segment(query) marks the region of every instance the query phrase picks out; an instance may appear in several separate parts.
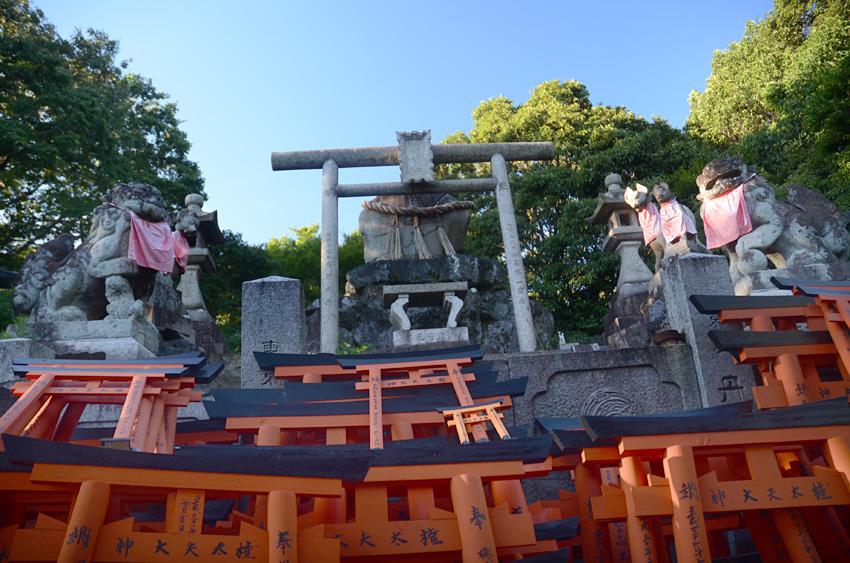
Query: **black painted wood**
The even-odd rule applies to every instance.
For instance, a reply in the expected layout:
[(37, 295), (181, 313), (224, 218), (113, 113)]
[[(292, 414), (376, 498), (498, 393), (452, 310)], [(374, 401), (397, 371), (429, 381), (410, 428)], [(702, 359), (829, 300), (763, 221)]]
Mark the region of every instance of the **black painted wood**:
[(723, 311), (750, 309), (788, 308), (793, 307), (803, 307), (816, 303), (811, 297), (795, 295), (771, 296), (742, 296), (720, 295), (690, 295), (690, 301), (701, 314), (717, 314)]
[[(361, 399), (348, 401), (302, 403), (286, 402), (278, 404), (270, 404), (206, 401), (202, 403), (211, 418), (226, 417), (289, 416), (339, 415), (352, 414), (368, 414), (368, 394), (364, 393)], [(429, 389), (411, 395), (399, 396), (382, 396), (382, 409), (384, 413), (427, 412), (456, 403), (460, 406), (456, 396), (450, 386), (442, 390), (434, 386), (437, 390)], [(524, 393), (527, 377), (479, 387), (470, 387), (470, 393), (473, 398), (482, 399), (507, 395), (515, 396)]]
[(813, 297), (818, 296), (827, 296), (846, 297), (850, 296), (850, 287), (844, 288), (822, 288), (811, 286), (804, 286), (796, 286), (797, 291)]
[(224, 366), (224, 362), (215, 362), (213, 363), (208, 363), (198, 369), (194, 376), (196, 383), (203, 384), (210, 383), (217, 378), (223, 370)]
[(11, 362), (15, 365), (24, 365), (42, 363), (60, 363), (70, 366), (74, 365), (99, 363), (108, 364), (143, 365), (148, 364), (173, 364), (178, 363), (188, 366), (196, 366), (206, 364), (206, 358), (201, 355), (201, 351), (192, 353), (171, 355), (144, 359), (128, 360), (95, 360), (61, 359), (29, 358), (13, 357)]
[[(706, 408), (683, 411), (675, 411), (644, 415), (636, 415), (628, 418), (636, 421), (642, 418), (649, 418), (654, 419), (663, 417), (668, 418), (702, 416), (706, 417), (715, 416), (732, 416), (742, 414), (749, 414), (754, 412), (754, 404), (752, 400), (734, 403)], [(546, 417), (539, 417), (535, 419), (538, 425), (544, 432), (555, 431), (571, 431), (584, 429), (580, 418)]]
[(480, 359), (485, 355), (485, 350), (479, 348), (470, 350), (469, 347), (460, 347), (458, 348), (428, 351), (422, 351), (414, 353), (402, 354), (385, 354), (378, 357), (371, 358), (363, 356), (348, 356), (339, 358), (337, 363), (344, 368), (353, 368), (357, 366), (377, 365), (391, 363), (395, 363), (459, 359), (468, 358), (474, 360)]
[(363, 443), (358, 444), (311, 446), (175, 446), (176, 457), (200, 457), (205, 458), (211, 455), (230, 458), (253, 457), (252, 450), (265, 450), (278, 453), (282, 457), (305, 448), (315, 448), (332, 451), (337, 454), (370, 452), (374, 457), (370, 465), (384, 467), (415, 465), (438, 465), (462, 463), (505, 461), (522, 461), (526, 463), (536, 463), (544, 461), (552, 451), (552, 438), (548, 434), (543, 436), (519, 437), (507, 440), (493, 439), (488, 442), (460, 445), (457, 436), (445, 436), (397, 441), (385, 441), (383, 450), (369, 450), (369, 444)]
[(337, 365), (339, 359), (356, 358), (360, 361), (370, 360), (383, 361), (387, 363), (400, 362), (399, 358), (405, 358), (410, 356), (421, 357), (438, 357), (444, 354), (470, 352), (477, 358), (483, 357), (484, 352), (478, 344), (465, 346), (410, 353), (394, 353), (347, 355), (339, 355), (323, 353), (311, 355), (293, 354), (282, 354), (258, 352), (254, 352), (255, 358), (261, 370), (270, 370), (278, 366), (298, 366)]
[(30, 373), (47, 372), (59, 374), (83, 370), (98, 373), (111, 374), (130, 374), (163, 373), (168, 377), (183, 377), (190, 374), (189, 368), (107, 368), (85, 367), (83, 368), (70, 366), (64, 367), (52, 367), (48, 368), (17, 365), (13, 365), (13, 370), (16, 375), (20, 376), (24, 376)]
[(585, 416), (580, 418), (589, 436), (595, 442), (601, 439), (648, 435), (705, 433), (727, 431), (737, 431), (846, 425), (850, 424), (850, 407), (846, 398), (840, 398), (835, 401), (822, 401), (802, 408), (792, 407), (748, 414), (721, 416), (690, 416), (668, 417), (661, 416), (615, 417)]
[(812, 280), (789, 278), (775, 276), (770, 278), (771, 282), (779, 288), (782, 289), (792, 289), (801, 286), (816, 286), (842, 288), (850, 288), (850, 281), (846, 280), (832, 280), (828, 281), (820, 280)]
[[(325, 382), (318, 384), (287, 382), (285, 388), (257, 389), (213, 389), (212, 394), (217, 402), (238, 403), (273, 404), (361, 399), (369, 395), (367, 390), (357, 390), (355, 386), (357, 382)], [(382, 397), (395, 397), (434, 394), (446, 394), (446, 388), (450, 383), (444, 385), (415, 387), (382, 388)], [(467, 386), (474, 398), (492, 395), (496, 391), (489, 391), (491, 385), (496, 385), (497, 372), (476, 375), (476, 382), (467, 382)], [(514, 396), (524, 394), (525, 384), (520, 382), (527, 381), (527, 377), (501, 382), (505, 384), (497, 387), (499, 395), (508, 394)]]
[(2, 437), (9, 461), (28, 463), (42, 463), (112, 467), (253, 475), (336, 478), (351, 482), (362, 481), (375, 455), (368, 450), (341, 451), (322, 446), (289, 447), (283, 450), (257, 447), (245, 447), (238, 457), (228, 454), (227, 450), (239, 446), (219, 446), (208, 455), (187, 456), (154, 454), (91, 447), (59, 442), (26, 438), (4, 434)]
[[(226, 430), (226, 419), (221, 418), (219, 419), (197, 420), (178, 422), (176, 428), (176, 435), (190, 433), (222, 431)], [(75, 430), (70, 441), (94, 440), (104, 438), (112, 438), (115, 431), (114, 427), (78, 427)]]
[[(729, 330), (713, 330), (708, 332), (708, 336), (719, 350), (732, 353), (739, 360), (739, 351), (744, 348), (754, 348), (784, 346), (790, 347), (831, 343), (832, 339), (828, 331), (812, 331), (808, 332), (794, 331), (766, 331), (762, 332)], [(789, 352), (793, 352), (792, 348)]]

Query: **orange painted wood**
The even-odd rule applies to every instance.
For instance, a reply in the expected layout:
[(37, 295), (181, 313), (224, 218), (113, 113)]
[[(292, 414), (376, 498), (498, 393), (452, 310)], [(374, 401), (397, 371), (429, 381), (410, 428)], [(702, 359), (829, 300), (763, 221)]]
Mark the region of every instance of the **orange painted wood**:
[(149, 453), (153, 453), (156, 448), (159, 435), (161, 430), (164, 430), (165, 398), (158, 397), (153, 399), (150, 421), (146, 430), (144, 445), (142, 450)]
[(41, 439), (48, 433), (48, 438), (52, 437), (53, 431), (66, 404), (61, 398), (48, 396), (38, 411), (30, 420), (20, 435), (24, 436)]
[(698, 479), (693, 457), (693, 448), (689, 446), (675, 445), (667, 448), (664, 460), (665, 475), (669, 482), (670, 495), (673, 499), (673, 533), (677, 556), (679, 563), (698, 563), (710, 560), (709, 542), (699, 492)]
[(655, 535), (652, 531), (652, 523), (645, 517), (636, 516), (636, 505), (634, 497), (630, 494), (633, 488), (645, 486), (647, 482), (643, 468), (639, 459), (631, 456), (622, 459), (620, 463), (620, 479), (625, 498), (627, 511), (626, 526), (628, 538), (630, 556), (633, 563), (649, 563), (658, 561), (659, 555), (659, 547)]
[(132, 379), (130, 389), (124, 402), (124, 406), (120, 415), (113, 437), (115, 439), (130, 439), (132, 430), (138, 413), (141, 406), (141, 402), (145, 386), (147, 379), (147, 375), (135, 375)]
[(450, 488), (452, 502), (457, 518), (457, 524), (461, 542), (462, 559), (463, 563), (478, 563), (483, 560), (490, 561), (496, 558), (496, 544), (488, 511), (481, 478), (474, 474), (463, 474), (452, 477)]
[(695, 447), (719, 447), (736, 445), (761, 444), (807, 444), (814, 443), (834, 437), (850, 437), (850, 427), (844, 426), (824, 426), (822, 427), (790, 428), (758, 430), (716, 432), (708, 434), (675, 434), (648, 436), (624, 437), (620, 439), (619, 452), (623, 455), (635, 455), (648, 450), (658, 450), (677, 445), (685, 445)]
[(388, 509), (388, 504), (387, 485), (383, 483), (364, 483), (362, 484), (356, 484), (354, 488), (355, 512), (355, 522), (359, 523), (368, 522), (386, 522), (389, 520)]
[(506, 504), (512, 514), (529, 514), (529, 509), (522, 485), (519, 480), (498, 480), (490, 482), (490, 488), (495, 506)]
[[(129, 380), (139, 374), (126, 373), (118, 374), (107, 371), (100, 371), (92, 369), (88, 370), (83, 369), (71, 371), (56, 372), (52, 372), (48, 369), (32, 371), (27, 374), (26, 379), (31, 380), (37, 379), (43, 374), (49, 374), (54, 375), (56, 379), (63, 380), (87, 381), (88, 380)], [(164, 373), (155, 371), (146, 371), (141, 373), (151, 380), (165, 380), (168, 376)]]
[(425, 466), (371, 467), (368, 472), (364, 482), (430, 482), (434, 483), (446, 480), (457, 474), (474, 472), (483, 479), (502, 479), (511, 478), (520, 479), (525, 477), (525, 471), (521, 461), (505, 461), (501, 462), (463, 463)]
[(790, 351), (788, 347), (782, 346), (770, 346), (755, 348), (743, 348), (739, 354), (742, 363), (770, 360), (780, 355), (792, 352), (797, 355), (802, 356), (836, 355), (837, 351), (834, 343), (823, 343), (821, 344), (800, 345), (794, 346)]
[[(382, 389), (408, 387), (416, 387), (446, 384), (450, 383), (448, 375), (444, 376), (422, 377), (412, 375), (408, 378), (404, 378), (382, 379), (381, 385)], [(358, 390), (368, 390), (369, 386), (368, 382), (357, 382), (354, 387)], [(474, 374), (461, 373), (465, 382), (475, 382), (476, 379)]]
[(55, 376), (49, 374), (39, 377), (38, 381), (25, 392), (0, 418), (0, 433), (16, 433), (21, 431), (30, 418), (32, 411), (37, 411), (43, 395), (44, 391), (49, 388), (53, 381)]
[(429, 520), (430, 510), (435, 507), (434, 488), (430, 486), (420, 486), (412, 485), (407, 487), (408, 499), (408, 509), (410, 520)]
[(212, 490), (224, 492), (266, 493), (270, 490), (282, 489), (291, 490), (300, 496), (339, 497), (341, 493), (341, 481), (337, 479), (210, 473), (106, 467), (47, 464), (36, 463), (33, 468), (31, 480), (43, 482), (78, 483), (88, 480), (97, 480), (116, 485), (151, 488), (165, 490), (182, 488)]
[(306, 374), (317, 374), (321, 377), (330, 376), (339, 376), (356, 377), (357, 373), (353, 370), (343, 368), (337, 364), (330, 364), (319, 366), (314, 365), (308, 366), (276, 366), (274, 369), (274, 377), (279, 379), (288, 378), (301, 378)]
[(369, 369), (369, 421), (370, 443), (370, 449), (383, 449), (383, 428), (382, 405), (381, 382), (381, 370), (379, 366), (374, 366)]
[[(297, 518), (297, 503), (296, 496), (290, 491), (277, 490), (269, 492), (268, 499), (268, 521), (267, 519), (269, 561), (298, 563), (299, 549)], [(321, 558), (314, 557), (303, 560), (308, 563), (311, 561), (328, 560), (324, 557), (332, 558), (333, 554), (322, 554)], [(339, 558), (339, 551), (337, 546), (335, 556)]]
[(166, 522), (166, 532), (172, 534), (190, 535), (201, 534), (203, 526), (203, 517), (205, 501), (205, 491), (197, 489), (178, 489), (174, 497), (174, 501), (169, 503), (169, 509)]
[(144, 446), (146, 442), (148, 428), (150, 424), (150, 420), (153, 406), (151, 398), (147, 397), (141, 397), (140, 405), (130, 435), (130, 447), (136, 451), (144, 451)]
[[(613, 563), (613, 557), (610, 547), (610, 537), (607, 525), (595, 520), (597, 506), (591, 501), (601, 494), (601, 480), (598, 466), (585, 464), (575, 466), (575, 480), (579, 511), (582, 547), (582, 552), (586, 560), (601, 563)], [(623, 512), (625, 511), (625, 498), (622, 496)]]
[(110, 490), (109, 483), (93, 480), (88, 480), (82, 483), (64, 537), (57, 563), (78, 563), (82, 561), (91, 561), (97, 541), (97, 537), (104, 520), (108, 506)]
[[(353, 557), (365, 557), (364, 561), (371, 561), (380, 556), (404, 557), (405, 561), (416, 554), (423, 554), (421, 559), (412, 560), (427, 561), (429, 557), (449, 552), (454, 552), (454, 560), (459, 559), (461, 544), (457, 521), (452, 514), (450, 519), (363, 523), (359, 524), (348, 523), (330, 524), (324, 526), (325, 538), (336, 538), (340, 542), (342, 558)], [(437, 558), (439, 562), (445, 559)]]

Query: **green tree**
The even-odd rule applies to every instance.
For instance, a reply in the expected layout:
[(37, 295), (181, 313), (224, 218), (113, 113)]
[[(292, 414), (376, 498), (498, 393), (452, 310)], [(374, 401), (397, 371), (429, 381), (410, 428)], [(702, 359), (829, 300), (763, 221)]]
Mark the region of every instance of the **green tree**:
[(694, 92), (690, 95), (691, 112), (685, 129), (692, 135), (709, 142), (722, 151), (741, 155), (779, 188), (796, 183), (819, 191), (845, 209), (850, 207), (850, 158), (846, 149), (850, 140), (850, 21), (850, 3), (845, 0), (810, 1), (798, 0), (775, 0), (774, 10), (758, 21), (748, 22), (742, 40), (731, 44), (727, 50), (716, 52), (704, 93)]
[(118, 43), (100, 31), (76, 32), (69, 40), (59, 36), (40, 10), (32, 8), (26, 0), (0, 0), (0, 181), (0, 264), (16, 270), (27, 251), (35, 244), (67, 231), (81, 238), (89, 231), (91, 211), (117, 182), (145, 182), (156, 186), (176, 209), (187, 193), (203, 192), (203, 182), (198, 166), (187, 158), (190, 145), (177, 120), (177, 108), (145, 78), (126, 72), (127, 62), (117, 62)]
[[(301, 280), (305, 295), (305, 301), (309, 303), (320, 297), (321, 277), (321, 241), (318, 223), (308, 226), (289, 229), (294, 233), (293, 237), (283, 237), (270, 240), (267, 247), (269, 257), (275, 265), (275, 274)], [(340, 294), (344, 293), (345, 273), (356, 266), (364, 263), (363, 254), (363, 242), (360, 233), (356, 231), (350, 235), (343, 235), (343, 244), (339, 246), (339, 288)]]
[[(550, 162), (516, 163), (512, 165), (511, 183), (530, 293), (554, 313), (557, 330), (591, 337), (601, 333), (601, 322), (616, 285), (619, 258), (601, 250), (602, 230), (587, 225), (585, 218), (592, 214), (606, 174), (622, 171), (627, 179), (666, 178), (685, 204), (695, 194), (694, 175), (689, 178), (681, 171), (695, 169), (706, 156), (706, 148), (689, 140), (684, 134), (661, 119), (647, 121), (623, 107), (593, 105), (586, 87), (578, 82), (554, 80), (537, 85), (527, 102), (517, 105), (502, 96), (483, 102), (473, 111), (474, 128), (467, 134), (458, 132), (445, 139), (447, 143), (552, 141), (555, 145), (556, 158)], [(503, 251), (498, 215), (493, 194), (470, 195), (479, 208), (470, 225), (466, 253), (486, 257), (500, 257)], [(439, 170), (441, 177), (462, 177), (489, 172), (489, 164), (476, 166), (442, 166)]]
[(216, 265), (216, 274), (203, 276), (200, 281), (201, 292), (208, 310), (215, 320), (226, 339), (229, 351), (239, 351), (241, 344), (241, 328), (242, 284), (247, 281), (267, 277), (274, 274), (275, 265), (269, 257), (266, 249), (262, 246), (251, 245), (243, 241), (241, 234), (226, 230), (223, 233), (225, 244), (209, 246), (209, 250)]

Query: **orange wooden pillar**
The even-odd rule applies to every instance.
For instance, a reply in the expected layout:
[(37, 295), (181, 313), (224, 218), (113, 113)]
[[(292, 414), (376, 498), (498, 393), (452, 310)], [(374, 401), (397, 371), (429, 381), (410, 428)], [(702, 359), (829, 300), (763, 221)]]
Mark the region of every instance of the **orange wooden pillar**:
[(142, 404), (143, 394), (147, 379), (145, 375), (140, 374), (134, 376), (131, 382), (113, 437), (115, 439), (130, 440), (132, 432), (137, 416)]
[(490, 483), (492, 498), (496, 506), (507, 502), (511, 514), (528, 514), (529, 510), (526, 498), (520, 481), (515, 479), (509, 480), (495, 480)]
[(297, 504), (295, 495), (292, 491), (277, 490), (269, 492), (268, 499), (268, 518), (267, 523), (269, 547), (269, 561), (280, 562), (297, 563), (298, 559), (297, 530)]
[(152, 410), (153, 404), (151, 399), (147, 397), (143, 397), (140, 402), (140, 406), (137, 413), (135, 423), (133, 424), (130, 436), (130, 448), (134, 451), (144, 451)]
[(63, 409), (67, 403), (58, 396), (48, 396), (35, 416), (34, 415), (21, 434), (23, 436), (42, 439), (47, 435), (49, 440), (52, 435)]
[(394, 441), (414, 439), (414, 435), (412, 425), (410, 422), (396, 422), (391, 425), (392, 440)]
[(153, 453), (157, 448), (157, 443), (160, 438), (160, 433), (163, 428), (165, 413), (165, 399), (162, 395), (153, 399), (152, 409), (150, 417), (150, 421), (146, 433), (143, 451)]
[(452, 477), (450, 488), (451, 497), (457, 519), (462, 551), (462, 559), (463, 563), (497, 562), (496, 547), (481, 479), (477, 474), (465, 474)]
[(55, 374), (43, 374), (38, 379), (20, 398), (0, 417), (0, 433), (14, 434), (18, 435), (22, 432), (32, 416), (37, 412), (41, 405), (43, 393), (51, 386), (55, 378)]
[[(798, 356), (792, 353), (786, 353), (778, 356), (773, 362), (774, 374), (782, 385), (789, 406), (804, 404), (809, 402), (808, 394), (803, 371)], [(766, 332), (775, 331), (773, 320), (768, 316), (755, 316), (750, 323), (751, 331)]]
[[(346, 493), (344, 489), (340, 498), (315, 498), (313, 514), (314, 516), (314, 525), (340, 523), (346, 523), (347, 511)], [(343, 432), (326, 432), (326, 445), (340, 445), (346, 443), (346, 434), (343, 427)]]
[(598, 466), (583, 463), (576, 466), (574, 471), (579, 510), (583, 560), (599, 563), (614, 563), (610, 547), (610, 536), (607, 524), (599, 524), (593, 518), (591, 503), (591, 497), (601, 496), (601, 480)]
[(629, 549), (632, 563), (654, 563), (659, 561), (659, 552), (654, 532), (654, 523), (645, 518), (636, 516), (635, 504), (632, 489), (639, 486), (646, 486), (647, 482), (641, 461), (632, 456), (622, 458), (620, 465), (620, 479), (622, 488), (625, 494), (627, 513), (626, 525), (628, 537)]
[(69, 563), (90, 562), (94, 552), (98, 534), (104, 520), (109, 503), (110, 489), (109, 484), (99, 481), (86, 481), (81, 484), (70, 518), (57, 563)]
[(381, 370), (379, 366), (371, 366), (369, 369), (369, 413), (370, 435), (370, 449), (383, 449), (383, 426), (382, 403), (381, 376)]
[[(280, 445), (280, 437), (281, 433), (280, 428), (276, 425), (263, 425), (258, 429), (257, 440), (257, 446), (276, 446)], [(258, 494), (256, 497), (253, 524), (258, 527), (265, 529), (268, 519), (269, 495)]]
[[(781, 508), (769, 511), (774, 523), (781, 537), (789, 556), (794, 563), (806, 562), (811, 563), (819, 563), (821, 560), (798, 509), (794, 508)], [(752, 445), (745, 447), (745, 456), (752, 479), (770, 481), (781, 479), (782, 477), (772, 446), (768, 445)]]
[(678, 563), (707, 563), (711, 561), (708, 538), (699, 493), (698, 478), (693, 457), (693, 450), (692, 446), (676, 445), (667, 448), (664, 460), (665, 473), (669, 483), (673, 505), (672, 525)]

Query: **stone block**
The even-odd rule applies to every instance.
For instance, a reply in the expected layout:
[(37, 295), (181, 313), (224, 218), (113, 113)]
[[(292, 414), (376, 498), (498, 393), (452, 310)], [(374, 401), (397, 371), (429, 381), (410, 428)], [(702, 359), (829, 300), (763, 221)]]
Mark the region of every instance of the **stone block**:
[[(576, 417), (586, 415), (619, 415), (659, 413), (700, 408), (700, 395), (689, 347), (683, 344), (675, 344), (666, 346), (622, 349), (602, 349), (582, 352), (562, 351), (504, 355), (499, 380), (529, 376), (525, 394), (513, 399), (514, 424), (533, 424), (535, 417)], [(498, 355), (488, 355), (486, 359), (498, 360)]]
[(0, 339), (0, 384), (3, 388), (10, 389), (12, 384), (18, 379), (14, 374), (12, 370), (11, 358), (36, 358), (51, 359), (55, 358), (55, 351), (45, 346), (34, 340), (23, 338)]
[(850, 263), (845, 262), (825, 264), (817, 264), (792, 268), (768, 270), (756, 272), (743, 276), (735, 285), (735, 294), (743, 296), (752, 294), (759, 295), (790, 295), (790, 290), (780, 290), (770, 281), (770, 277), (783, 277), (787, 278), (825, 281), (834, 280), (850, 280)]
[[(67, 348), (74, 348), (74, 342), (80, 342), (80, 350), (97, 351), (97, 346), (91, 343), (83, 344), (87, 341), (134, 340), (142, 347), (148, 350), (152, 355), (131, 356), (123, 359), (132, 359), (142, 357), (150, 357), (158, 352), (160, 344), (159, 332), (153, 324), (144, 320), (122, 319), (106, 319), (97, 321), (70, 321), (47, 323), (34, 323), (32, 329), (35, 338), (55, 349), (61, 344)], [(127, 344), (117, 347), (110, 347), (114, 352)], [(122, 359), (116, 356), (112, 356), (108, 359)], [(61, 354), (66, 352), (57, 352)]]
[(155, 357), (156, 354), (133, 338), (125, 337), (123, 338), (98, 338), (75, 340), (64, 340), (48, 341), (47, 344), (54, 349), (57, 355), (61, 357), (71, 357), (116, 360), (142, 359)]
[[(701, 315), (689, 301), (689, 297), (694, 294), (721, 295), (734, 295), (726, 257), (691, 253), (684, 256), (665, 258), (662, 273), (662, 279), (670, 329), (675, 330), (684, 335), (692, 351), (702, 407), (710, 407), (729, 402), (737, 402), (753, 398), (752, 388), (755, 384), (754, 367), (746, 365), (736, 365), (730, 353), (718, 352), (708, 336), (708, 331), (721, 328), (715, 315)], [(725, 324), (721, 327), (726, 330), (743, 329), (740, 325)]]
[(243, 283), (242, 302), (242, 388), (279, 387), (283, 385), (268, 374), (261, 373), (253, 355), (253, 351), (280, 353), (305, 353), (305, 331), (304, 295), (300, 280), (273, 276)]
[(434, 345), (438, 347), (465, 345), (469, 343), (468, 331), (466, 327), (458, 327), (454, 328), (417, 329), (405, 331), (395, 331), (393, 334), (393, 347), (420, 346), (425, 346)]

